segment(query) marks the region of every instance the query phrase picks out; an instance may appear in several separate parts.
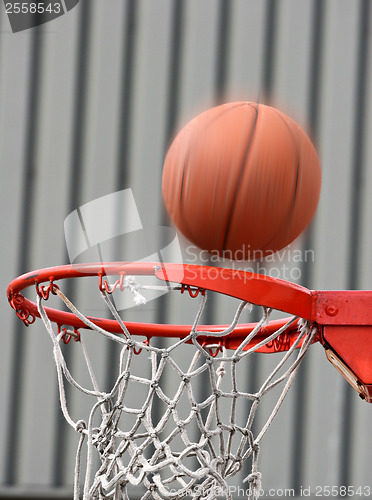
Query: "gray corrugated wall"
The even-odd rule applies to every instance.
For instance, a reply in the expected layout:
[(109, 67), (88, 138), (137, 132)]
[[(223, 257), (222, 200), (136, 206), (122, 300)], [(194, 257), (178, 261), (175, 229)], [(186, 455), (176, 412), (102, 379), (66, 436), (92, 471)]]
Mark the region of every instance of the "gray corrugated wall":
[[(0, 84), (1, 234), (2, 334), (0, 356), (0, 495), (7, 495), (16, 489), (66, 491), (71, 487), (76, 438), (61, 418), (49, 342), (40, 324), (26, 329), (6, 304), (5, 289), (10, 279), (28, 270), (69, 262), (62, 227), (69, 212), (92, 200), (128, 187), (132, 188), (139, 210), (151, 225), (167, 224), (161, 202), (161, 171), (164, 154), (175, 129), (201, 110), (218, 102), (237, 99), (258, 100), (276, 105), (310, 128), (320, 154), (323, 170), (322, 194), (316, 218), (301, 245), (314, 250), (315, 260), (303, 266), (301, 283), (315, 289), (372, 288), (372, 196), (372, 6), (367, 0), (81, 0), (78, 6), (60, 18), (35, 29), (13, 34), (2, 6), (0, 12)], [(334, 485), (371, 486), (372, 450), (371, 426), (372, 406), (362, 402), (326, 360), (320, 346), (313, 346), (290, 394), (263, 444), (260, 465), (266, 489)], [(161, 307), (147, 317), (175, 321), (185, 315), (162, 301)], [(258, 374), (273, 363), (269, 356), (254, 360), (254, 369)], [(110, 368), (108, 351), (101, 365), (102, 374)], [(79, 289), (70, 292), (78, 297)]]

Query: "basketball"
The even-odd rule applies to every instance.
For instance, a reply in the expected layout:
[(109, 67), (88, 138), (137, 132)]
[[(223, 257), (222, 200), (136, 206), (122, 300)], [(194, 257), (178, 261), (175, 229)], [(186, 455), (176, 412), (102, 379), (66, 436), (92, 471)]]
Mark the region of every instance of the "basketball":
[(172, 143), (165, 158), (162, 181), (162, 190), (165, 206), (174, 224), (188, 240), (200, 248), (230, 259), (245, 260), (261, 257), (282, 249), (294, 240), (309, 224), (315, 212), (319, 200), (321, 181), (321, 167), (316, 151), (309, 137), (297, 123), (280, 111), (267, 105), (248, 102), (235, 102), (214, 107), (195, 117), (180, 131)]

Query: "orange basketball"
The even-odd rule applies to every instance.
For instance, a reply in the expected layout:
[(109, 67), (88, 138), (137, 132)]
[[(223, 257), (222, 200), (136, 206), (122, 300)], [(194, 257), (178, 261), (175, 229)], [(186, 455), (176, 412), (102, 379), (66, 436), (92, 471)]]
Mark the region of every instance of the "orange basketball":
[(273, 107), (249, 102), (234, 102), (212, 108), (195, 117), (180, 131), (171, 145), (165, 159), (162, 183), (163, 198), (170, 217), (186, 238), (199, 247), (222, 256), (240, 260), (269, 254), (284, 247), (295, 239), (307, 226), (311, 220), (318, 204), (321, 182), (321, 168), (315, 148), (307, 135), (293, 120)]

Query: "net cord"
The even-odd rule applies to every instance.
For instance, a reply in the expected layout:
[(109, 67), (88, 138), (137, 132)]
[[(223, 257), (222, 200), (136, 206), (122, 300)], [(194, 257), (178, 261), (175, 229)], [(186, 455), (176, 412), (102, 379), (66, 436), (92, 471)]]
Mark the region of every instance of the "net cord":
[[(180, 498), (199, 482), (200, 490), (205, 491), (214, 483), (226, 487), (226, 479), (236, 473), (247, 458), (252, 455), (251, 473), (243, 480), (250, 485), (249, 500), (258, 498), (261, 487), (261, 475), (258, 469), (259, 444), (279, 410), (293, 381), (299, 366), (317, 332), (306, 322), (301, 322), (298, 337), (255, 394), (250, 394), (238, 390), (236, 368), (237, 362), (251, 354), (283, 333), (289, 325), (299, 318), (294, 317), (285, 325), (267, 338), (249, 349), (244, 350), (268, 320), (271, 310), (265, 307), (263, 316), (254, 329), (230, 356), (224, 346), (218, 361), (218, 367), (214, 369), (215, 361), (210, 354), (211, 345), (203, 346), (198, 341), (198, 336), (203, 335), (218, 337), (226, 336), (234, 330), (247, 303), (240, 303), (229, 327), (221, 332), (196, 331), (207, 300), (207, 294), (203, 295), (195, 320), (188, 336), (175, 342), (165, 349), (133, 340), (125, 324), (105, 290), (99, 290), (113, 316), (121, 326), (124, 338), (115, 335), (99, 327), (83, 315), (57, 287), (55, 292), (65, 304), (87, 327), (122, 345), (120, 357), (119, 375), (111, 391), (107, 393), (100, 391), (87, 350), (81, 335), (80, 343), (94, 390), (82, 387), (71, 374), (66, 364), (60, 344), (64, 333), (55, 333), (42, 303), (42, 298), (37, 294), (37, 305), (40, 316), (53, 343), (53, 353), (56, 366), (62, 412), (66, 420), (80, 435), (76, 457), (74, 481), (74, 500), (79, 498), (82, 452), (85, 438), (88, 444), (86, 472), (84, 482), (84, 499), (98, 498), (128, 498), (126, 487), (121, 487), (121, 480), (138, 486), (142, 481), (148, 488), (142, 498), (162, 498), (158, 493), (168, 498)], [(64, 379), (83, 394), (97, 398), (90, 412), (87, 424), (84, 420), (74, 421), (68, 411), (64, 383)], [(277, 402), (258, 435), (254, 438), (251, 428), (258, 408), (263, 396), (286, 379), (287, 380)], [(138, 420), (143, 419), (148, 430), (142, 447), (136, 448), (129, 432), (120, 431), (117, 427), (120, 419), (121, 411), (137, 414)], [(176, 406), (183, 392), (187, 393), (193, 409), (188, 420), (196, 418), (202, 434), (198, 442), (192, 444), (185, 430), (189, 420), (180, 421)], [(129, 379), (153, 387), (139, 411), (125, 407), (124, 401)], [(133, 347), (146, 350), (150, 355), (152, 369), (151, 380), (129, 374), (133, 354)], [(174, 399), (168, 398), (159, 386), (159, 379), (166, 363), (170, 364), (182, 379)], [(170, 449), (171, 435), (168, 442), (160, 442), (157, 435), (169, 420), (171, 414), (176, 424), (174, 435), (180, 434), (186, 447), (184, 451), (175, 456)], [(202, 404), (196, 402), (188, 380), (208, 370), (212, 393)], [(170, 355), (177, 347), (189, 341), (197, 348), (188, 369), (185, 373)], [(93, 454), (101, 437), (105, 435), (108, 425), (117, 430), (106, 443), (106, 449), (100, 450), (102, 465), (93, 478)], [(245, 426), (238, 426), (235, 421), (237, 397), (253, 400)], [(154, 428), (151, 422), (151, 403), (154, 393), (170, 406)], [(222, 422), (219, 402), (221, 398), (232, 398), (230, 424), (220, 424), (218, 429), (212, 430), (212, 421)], [(167, 480), (161, 479), (159, 470), (168, 466), (181, 487), (172, 496), (167, 488)], [(221, 383), (226, 374), (226, 366), (229, 361), (232, 384), (232, 393), (221, 392)], [(196, 472), (191, 470), (181, 461), (191, 453), (195, 454), (201, 466)], [(140, 453), (151, 440), (156, 450), (151, 460), (145, 459)], [(276, 376), (300, 344), (299, 352), (295, 360), (281, 376)], [(236, 453), (232, 454), (232, 439), (236, 430), (243, 435)], [(99, 408), (102, 414), (102, 422), (98, 435), (93, 427), (93, 420)], [(129, 287), (138, 302), (138, 287), (132, 279)], [(132, 458), (126, 467), (120, 457), (127, 450)], [(210, 441), (213, 435), (219, 437), (219, 451), (215, 450)], [(199, 420), (201, 410), (210, 406), (204, 422)], [(221, 429), (229, 432), (226, 444), (221, 437)], [(106, 406), (116, 397), (114, 412)], [(119, 437), (123, 439), (116, 449), (113, 441)], [(196, 369), (198, 361), (205, 358), (205, 364)], [(148, 472), (153, 474), (151, 484), (147, 477)], [(231, 493), (226, 489), (226, 498), (231, 499)], [(210, 497), (193, 495), (195, 499)], [(160, 361), (156, 361), (158, 355), (162, 355)], [(233, 457), (223, 461), (221, 457)], [(205, 450), (207, 443), (211, 451)], [(210, 460), (210, 453), (216, 457)], [(182, 478), (187, 476), (189, 483)]]

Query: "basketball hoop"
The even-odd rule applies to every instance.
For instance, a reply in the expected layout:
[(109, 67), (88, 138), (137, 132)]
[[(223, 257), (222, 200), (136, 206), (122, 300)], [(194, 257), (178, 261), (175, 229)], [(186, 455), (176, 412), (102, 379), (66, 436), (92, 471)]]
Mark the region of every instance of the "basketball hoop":
[[(249, 499), (258, 498), (261, 488), (258, 460), (260, 443), (288, 392), (300, 363), (312, 343), (320, 342), (326, 351), (327, 357), (366, 401), (372, 402), (371, 291), (313, 291), (282, 280), (241, 271), (203, 266), (143, 263), (101, 263), (61, 266), (28, 273), (13, 280), (7, 291), (10, 305), (27, 327), (41, 317), (53, 343), (62, 410), (66, 421), (80, 434), (75, 473), (75, 500), (79, 498), (83, 441), (87, 441), (88, 451), (84, 487), (84, 498), (126, 498), (133, 487), (145, 498), (185, 498), (211, 499), (220, 496), (232, 499), (229, 479), (241, 471), (245, 461), (250, 460), (250, 472), (245, 478)], [(196, 318), (190, 325), (166, 325), (128, 322), (121, 317), (112, 299), (112, 293), (130, 294), (136, 304), (144, 302), (143, 291), (150, 286), (140, 282), (147, 275), (159, 279), (156, 288), (181, 294), (199, 302)], [(119, 345), (121, 349), (116, 381), (110, 391), (103, 392), (98, 386), (85, 344), (89, 331), (94, 331)], [(97, 287), (113, 319), (86, 316), (75, 307), (57, 284), (61, 280), (97, 276)], [(254, 352), (270, 353), (281, 352), (280, 360), (255, 392), (248, 392), (237, 373)], [(210, 291), (240, 299), (230, 323), (222, 325), (201, 325), (201, 317)], [(82, 348), (92, 382), (92, 389), (81, 386), (69, 371), (60, 343), (71, 341)], [(94, 402), (88, 418), (75, 421), (70, 415), (65, 396), (66, 381)], [(252, 426), (262, 398), (282, 386), (278, 398), (263, 426), (254, 437)], [(241, 323), (242, 312), (250, 303), (262, 307), (262, 318), (256, 323)], [(210, 393), (199, 401), (196, 395), (197, 381), (205, 375)], [(53, 296), (59, 298), (69, 311), (43, 306)], [(26, 298), (21, 292), (32, 285), (36, 290), (36, 303)], [(270, 320), (273, 309), (291, 315), (282, 319)], [(166, 347), (160, 347), (152, 340), (157, 337), (167, 338)], [(94, 449), (100, 458), (100, 466), (94, 471)], [(165, 410), (155, 417), (154, 409), (158, 403)], [(167, 386), (170, 377), (176, 386), (172, 393)]]

